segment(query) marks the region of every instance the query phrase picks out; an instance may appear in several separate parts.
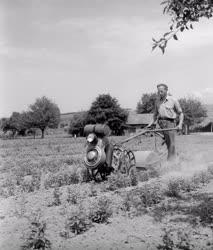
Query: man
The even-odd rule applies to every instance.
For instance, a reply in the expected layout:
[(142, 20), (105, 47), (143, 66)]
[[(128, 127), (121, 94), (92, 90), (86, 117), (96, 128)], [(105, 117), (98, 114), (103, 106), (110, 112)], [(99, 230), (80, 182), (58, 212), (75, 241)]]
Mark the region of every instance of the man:
[[(182, 130), (183, 121), (184, 117), (182, 110), (178, 101), (168, 94), (168, 86), (165, 84), (159, 84), (157, 85), (158, 95), (158, 99), (156, 100), (154, 113), (153, 117), (153, 121), (147, 126), (150, 127), (154, 125), (159, 124), (160, 128), (164, 129), (171, 128), (175, 128), (178, 130)], [(165, 142), (167, 146), (168, 152), (168, 160), (173, 160), (175, 157), (175, 132), (174, 130), (172, 131), (165, 131), (164, 134)], [(177, 117), (179, 114), (179, 123), (176, 127), (176, 123)]]

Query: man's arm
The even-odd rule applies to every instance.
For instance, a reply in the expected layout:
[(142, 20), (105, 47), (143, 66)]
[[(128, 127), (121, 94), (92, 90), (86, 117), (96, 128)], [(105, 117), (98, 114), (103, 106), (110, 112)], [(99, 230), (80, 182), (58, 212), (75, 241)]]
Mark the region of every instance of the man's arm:
[(179, 115), (179, 123), (177, 127), (179, 130), (182, 130), (183, 123), (184, 119), (184, 115), (181, 107), (178, 101), (176, 99), (175, 101), (175, 109), (176, 111)]
[(157, 104), (155, 103), (154, 111), (153, 116), (153, 118), (151, 122), (147, 127), (151, 127), (152, 125), (156, 125), (158, 118), (158, 113)]

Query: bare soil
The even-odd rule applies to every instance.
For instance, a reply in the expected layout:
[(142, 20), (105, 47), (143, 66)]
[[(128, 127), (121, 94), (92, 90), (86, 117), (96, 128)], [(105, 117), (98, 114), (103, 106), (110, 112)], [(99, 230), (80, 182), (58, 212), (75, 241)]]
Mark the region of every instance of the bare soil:
[[(196, 189), (187, 193), (183, 193), (181, 198), (171, 198), (165, 197), (163, 204), (169, 204), (169, 208), (163, 212), (158, 206), (148, 209), (146, 213), (136, 217), (132, 217), (120, 212), (114, 212), (108, 223), (102, 224), (98, 224), (94, 223), (91, 229), (79, 235), (74, 235), (67, 239), (60, 236), (60, 232), (64, 231), (64, 227), (69, 206), (66, 202), (66, 187), (61, 187), (61, 205), (57, 206), (48, 206), (52, 199), (53, 190), (43, 188), (31, 193), (24, 193), (6, 198), (2, 197), (0, 200), (0, 249), (5, 250), (20, 249), (29, 226), (28, 216), (33, 212), (41, 215), (42, 220), (46, 222), (47, 226), (47, 238), (51, 241), (53, 250), (62, 249), (66, 250), (75, 249), (114, 249), (159, 249), (156, 247), (162, 244), (163, 228), (174, 230), (185, 231), (188, 233), (187, 239), (193, 247), (184, 249), (213, 249), (213, 235), (212, 224), (193, 224), (196, 217), (196, 212), (195, 208), (207, 198), (213, 199), (213, 180), (205, 181)], [(194, 135), (185, 136), (177, 136), (177, 148), (178, 158), (176, 162), (172, 164), (166, 163), (162, 166), (162, 175), (151, 180), (151, 182), (161, 182), (166, 185), (169, 179), (181, 177), (187, 178), (213, 167), (213, 135)], [(114, 200), (114, 206), (119, 206), (120, 200), (116, 192), (109, 192), (104, 194)], [(89, 189), (89, 184), (85, 183), (75, 185), (82, 191)], [(2, 165), (9, 158), (3, 152), (1, 161)], [(1, 179), (4, 179), (5, 171), (1, 171)], [(213, 213), (207, 216), (213, 216)], [(173, 249), (182, 249), (177, 247)]]

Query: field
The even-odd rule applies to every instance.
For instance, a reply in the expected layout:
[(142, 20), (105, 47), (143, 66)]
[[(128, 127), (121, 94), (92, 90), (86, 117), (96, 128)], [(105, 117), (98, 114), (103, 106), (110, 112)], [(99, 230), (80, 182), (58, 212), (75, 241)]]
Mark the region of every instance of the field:
[[(213, 249), (213, 134), (197, 134), (186, 136), (177, 136), (177, 149), (178, 155), (177, 160), (173, 163), (164, 162), (161, 166), (128, 178), (118, 174), (112, 174), (107, 181), (99, 183), (88, 181), (88, 177), (83, 164), (84, 138), (70, 138), (63, 134), (48, 135), (45, 139), (33, 139), (29, 138), (10, 140), (1, 140), (0, 167), (0, 249), (8, 250), (21, 249), (117, 249)], [(152, 148), (152, 138), (147, 138), (143, 140), (127, 143), (127, 147), (135, 150)], [(123, 138), (112, 138), (117, 141)]]

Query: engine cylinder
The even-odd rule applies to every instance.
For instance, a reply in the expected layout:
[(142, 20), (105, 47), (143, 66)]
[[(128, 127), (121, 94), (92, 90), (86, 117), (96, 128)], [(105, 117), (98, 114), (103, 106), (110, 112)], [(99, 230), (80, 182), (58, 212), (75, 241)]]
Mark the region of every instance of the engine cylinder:
[(89, 124), (84, 127), (84, 132), (85, 136), (86, 136), (91, 133), (94, 133), (102, 137), (105, 136), (109, 136), (111, 131), (110, 130), (109, 126), (105, 124)]

